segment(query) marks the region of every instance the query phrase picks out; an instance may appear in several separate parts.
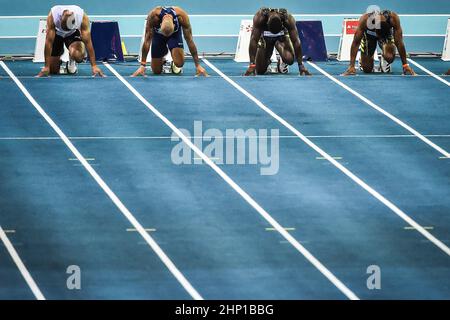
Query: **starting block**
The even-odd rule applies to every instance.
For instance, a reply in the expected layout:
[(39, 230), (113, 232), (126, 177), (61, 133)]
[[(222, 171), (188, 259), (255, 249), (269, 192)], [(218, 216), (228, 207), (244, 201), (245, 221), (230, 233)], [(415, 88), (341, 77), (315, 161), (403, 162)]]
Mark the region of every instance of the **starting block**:
[[(337, 59), (339, 61), (350, 61), (350, 54), (351, 48), (356, 31), (359, 24), (359, 19), (349, 18), (345, 18), (343, 24), (343, 29), (342, 34), (340, 39), (339, 48)], [(374, 59), (379, 62), (378, 53), (378, 47), (374, 54)], [(359, 61), (360, 55), (359, 51), (357, 56), (356, 61)]]
[(443, 51), (442, 56), (442, 60), (445, 61), (450, 61), (450, 23), (450, 19), (448, 19), (447, 29), (446, 34)]
[(121, 37), (118, 22), (114, 21), (95, 21), (91, 23), (91, 36), (94, 49), (95, 50), (96, 60), (101, 61), (118, 61), (123, 62), (124, 60)]
[[(45, 61), (45, 54), (44, 56), (45, 45), (47, 30), (47, 24), (46, 19), (40, 19), (39, 23), (37, 36), (36, 40), (35, 49), (33, 60), (34, 63), (44, 63)], [(69, 61), (69, 54), (68, 50), (64, 44), (64, 53), (61, 57), (61, 60), (65, 63)]]

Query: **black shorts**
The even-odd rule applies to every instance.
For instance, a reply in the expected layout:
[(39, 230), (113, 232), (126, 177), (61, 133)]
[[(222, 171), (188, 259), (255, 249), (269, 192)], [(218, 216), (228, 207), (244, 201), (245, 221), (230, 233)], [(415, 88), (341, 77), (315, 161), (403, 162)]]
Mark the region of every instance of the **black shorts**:
[(377, 43), (382, 50), (384, 44), (389, 43), (395, 44), (395, 42), (394, 38), (392, 34), (387, 36), (383, 38), (378, 38), (374, 36), (369, 35), (365, 32), (360, 45), (361, 54), (369, 57), (373, 57), (377, 47)]
[(65, 38), (62, 37), (58, 35), (55, 35), (55, 38), (53, 43), (52, 52), (51, 56), (56, 57), (62, 56), (64, 52), (64, 45), (68, 48), (73, 43), (77, 41), (82, 41), (80, 32), (81, 31), (77, 30), (73, 34)]
[(184, 48), (182, 31), (181, 27), (179, 30), (168, 37), (162, 35), (157, 32), (154, 32), (151, 47), (151, 58), (162, 58), (170, 51), (175, 48)]

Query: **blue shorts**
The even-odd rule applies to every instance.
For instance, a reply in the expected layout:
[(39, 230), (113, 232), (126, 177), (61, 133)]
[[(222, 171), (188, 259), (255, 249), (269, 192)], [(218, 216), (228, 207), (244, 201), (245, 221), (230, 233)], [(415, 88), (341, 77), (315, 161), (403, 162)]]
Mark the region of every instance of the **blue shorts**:
[(175, 48), (184, 48), (183, 41), (182, 31), (180, 27), (180, 29), (169, 37), (164, 36), (159, 33), (155, 32), (154, 33), (151, 46), (151, 58), (162, 58), (170, 51)]

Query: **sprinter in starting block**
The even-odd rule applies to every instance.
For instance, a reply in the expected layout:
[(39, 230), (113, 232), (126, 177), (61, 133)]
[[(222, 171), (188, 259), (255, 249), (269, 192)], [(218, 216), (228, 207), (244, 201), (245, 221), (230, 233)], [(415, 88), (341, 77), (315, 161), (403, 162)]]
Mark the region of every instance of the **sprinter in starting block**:
[(279, 9), (261, 8), (255, 15), (253, 19), (253, 26), (249, 48), (250, 64), (244, 76), (265, 74), (271, 62), (271, 57), (275, 47), (279, 54), (277, 66), (280, 73), (287, 73), (288, 65), (292, 65), (296, 58), (298, 63), (300, 75), (311, 75), (304, 65), (301, 44), (296, 26), (296, 22), (293, 16), (288, 13), (286, 9)]
[[(59, 5), (51, 8), (47, 18), (47, 29), (44, 53), (45, 57), (45, 65), (39, 73), (37, 77), (47, 76), (50, 74), (59, 74), (63, 68), (65, 73), (73, 74), (77, 72), (77, 68), (76, 63), (82, 62), (85, 56), (86, 48), (88, 52), (92, 69), (93, 76), (99, 75), (104, 76), (103, 72), (96, 64), (95, 54), (91, 39), (89, 18), (80, 7), (71, 5)], [(64, 45), (68, 48), (70, 60), (65, 66), (61, 66), (62, 63), (61, 58), (64, 52)]]
[(382, 58), (380, 59), (381, 69), (382, 72), (390, 72), (390, 66), (395, 59), (397, 49), (403, 64), (403, 74), (415, 75), (414, 71), (409, 65), (407, 61), (407, 56), (405, 46), (403, 40), (403, 33), (399, 16), (394, 12), (387, 10), (381, 11), (375, 10), (365, 14), (360, 19), (358, 27), (355, 34), (351, 49), (350, 64), (347, 70), (343, 75), (356, 75), (356, 70), (355, 66), (357, 55), (360, 48), (361, 52), (361, 67), (364, 73), (372, 73), (374, 70), (374, 54), (378, 44), (382, 52)]
[(196, 45), (193, 40), (192, 29), (188, 15), (184, 10), (178, 7), (156, 7), (148, 14), (143, 47), (142, 45), (141, 65), (132, 76), (145, 75), (148, 54), (151, 45), (151, 67), (154, 74), (161, 74), (165, 63), (164, 58), (169, 50), (173, 59), (172, 68), (173, 73), (180, 73), (184, 64), (184, 55), (183, 34), (196, 67), (196, 75), (208, 76), (207, 72), (200, 64)]

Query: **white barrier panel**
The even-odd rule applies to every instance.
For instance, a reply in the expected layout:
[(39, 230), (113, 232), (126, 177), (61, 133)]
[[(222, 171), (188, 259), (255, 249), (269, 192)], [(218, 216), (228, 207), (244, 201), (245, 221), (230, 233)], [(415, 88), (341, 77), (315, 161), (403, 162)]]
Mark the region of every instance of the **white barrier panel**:
[[(239, 34), (234, 61), (239, 62), (250, 62), (249, 53), (249, 49), (251, 34), (253, 27), (253, 20), (242, 20), (241, 22)], [(277, 62), (276, 52), (275, 48), (273, 54), (271, 58), (272, 62)]]
[(446, 34), (442, 56), (442, 60), (446, 61), (450, 61), (450, 38), (449, 40), (450, 34), (450, 19), (448, 19), (448, 22)]
[[(343, 24), (343, 29), (342, 34), (340, 40), (338, 53), (337, 60), (340, 61), (350, 61), (351, 48), (356, 31), (359, 24), (359, 19), (349, 18), (345, 18)], [(374, 54), (374, 58), (377, 62), (379, 60), (377, 50), (376, 50)], [(357, 56), (356, 61), (359, 61), (360, 52), (359, 50)]]

